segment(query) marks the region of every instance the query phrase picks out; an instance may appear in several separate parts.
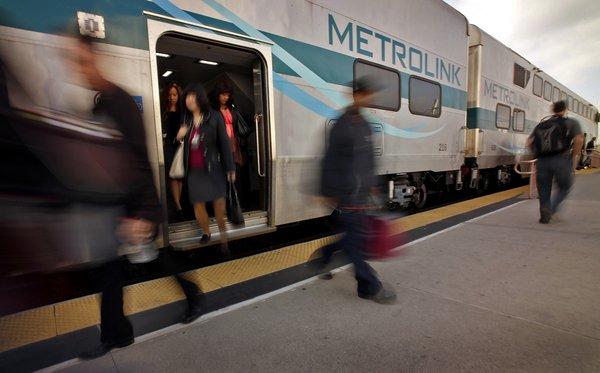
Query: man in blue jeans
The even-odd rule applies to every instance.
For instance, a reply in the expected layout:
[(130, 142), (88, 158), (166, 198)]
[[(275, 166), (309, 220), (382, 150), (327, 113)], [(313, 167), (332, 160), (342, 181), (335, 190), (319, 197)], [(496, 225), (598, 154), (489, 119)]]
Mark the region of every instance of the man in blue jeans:
[[(583, 143), (583, 135), (578, 122), (571, 118), (565, 117), (567, 110), (565, 101), (559, 101), (554, 103), (552, 107), (553, 115), (536, 126), (529, 138), (528, 144), (537, 159), (537, 185), (540, 203), (540, 216), (539, 223), (548, 224), (553, 216), (557, 211), (562, 201), (566, 198), (573, 183), (573, 175)], [(551, 197), (553, 181), (556, 181), (558, 189), (553, 199)]]
[(336, 217), (336, 223), (340, 231), (344, 233), (342, 239), (332, 247), (328, 247), (324, 257), (330, 256), (334, 248), (343, 250), (354, 266), (358, 296), (379, 303), (392, 303), (397, 296), (391, 286), (381, 283), (373, 269), (366, 263), (364, 255), (366, 244), (366, 218), (364, 212), (369, 204), (369, 196), (375, 185), (374, 156), (371, 127), (360, 112), (361, 108), (368, 105), (377, 89), (372, 81), (367, 79), (359, 79), (354, 83), (353, 102), (332, 127), (323, 164), (321, 183), (321, 192), (336, 208), (340, 214)]

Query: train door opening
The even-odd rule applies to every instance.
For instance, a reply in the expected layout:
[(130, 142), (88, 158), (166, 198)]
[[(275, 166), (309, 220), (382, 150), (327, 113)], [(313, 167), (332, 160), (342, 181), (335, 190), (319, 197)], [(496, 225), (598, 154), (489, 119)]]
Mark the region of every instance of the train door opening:
[[(264, 121), (268, 115), (266, 94), (265, 61), (257, 51), (221, 44), (214, 43), (179, 34), (167, 34), (160, 37), (156, 44), (157, 79), (161, 101), (161, 123), (164, 164), (162, 199), (165, 203), (168, 226), (168, 239), (171, 245), (182, 248), (197, 246), (197, 240), (202, 234), (196, 223), (192, 207), (188, 197), (189, 190), (186, 178), (174, 179), (169, 176), (175, 153), (179, 145), (176, 135), (180, 127), (186, 124), (186, 119), (189, 114), (185, 105), (185, 89), (189, 84), (200, 83), (204, 89), (215, 114), (223, 116), (231, 146), (231, 151), (236, 164), (236, 186), (246, 223), (242, 229), (228, 225), (228, 236), (233, 239), (254, 234), (268, 229), (268, 188), (269, 152), (267, 148), (268, 128)], [(229, 110), (223, 112), (218, 93), (224, 88), (229, 91), (232, 105)], [(218, 236), (217, 222), (211, 219), (211, 233)], [(209, 214), (213, 216), (211, 203), (207, 203)], [(179, 206), (175, 201), (179, 197)]]

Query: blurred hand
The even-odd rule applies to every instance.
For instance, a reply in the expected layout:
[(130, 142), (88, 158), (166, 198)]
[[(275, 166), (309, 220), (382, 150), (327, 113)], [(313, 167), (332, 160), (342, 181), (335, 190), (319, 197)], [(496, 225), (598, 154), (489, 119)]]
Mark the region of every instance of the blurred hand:
[(176, 136), (176, 139), (179, 141), (183, 141), (187, 133), (188, 129), (187, 127), (183, 126), (181, 126)]
[(126, 218), (122, 219), (117, 231), (118, 235), (122, 241), (131, 244), (141, 244), (150, 241), (154, 232), (155, 227), (154, 223), (144, 219), (138, 219)]
[(235, 183), (236, 177), (236, 171), (228, 171), (227, 176), (228, 181), (232, 183)]

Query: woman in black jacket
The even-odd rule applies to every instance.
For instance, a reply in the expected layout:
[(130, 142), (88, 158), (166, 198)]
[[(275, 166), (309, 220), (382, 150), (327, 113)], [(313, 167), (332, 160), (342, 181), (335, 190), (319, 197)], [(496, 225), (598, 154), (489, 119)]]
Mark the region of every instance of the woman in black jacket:
[(227, 188), (227, 181), (235, 183), (235, 167), (223, 118), (219, 113), (211, 109), (206, 93), (201, 84), (196, 83), (187, 87), (183, 95), (187, 109), (184, 114), (184, 124), (179, 131), (177, 138), (184, 141), (184, 158), (189, 199), (193, 205), (196, 219), (203, 232), (201, 243), (210, 242), (209, 220), (206, 208), (206, 202), (212, 201), (214, 211), (220, 233), (222, 251), (228, 254), (226, 229), (225, 225), (226, 207), (225, 197)]
[(162, 124), (163, 130), (163, 144), (165, 159), (165, 172), (168, 178), (169, 184), (175, 204), (175, 208), (178, 218), (182, 220), (183, 216), (181, 201), (181, 196), (183, 188), (183, 180), (171, 178), (169, 174), (172, 165), (173, 159), (179, 144), (176, 140), (176, 136), (181, 124), (181, 95), (182, 91), (179, 85), (175, 82), (171, 82), (166, 86), (163, 108), (163, 120)]

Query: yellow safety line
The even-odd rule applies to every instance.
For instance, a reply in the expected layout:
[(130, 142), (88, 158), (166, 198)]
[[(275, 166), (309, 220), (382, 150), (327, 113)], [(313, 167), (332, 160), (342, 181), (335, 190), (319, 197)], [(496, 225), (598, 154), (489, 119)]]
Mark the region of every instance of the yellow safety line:
[[(0, 352), (5, 351), (99, 324), (99, 294), (87, 296), (10, 315), (0, 318)], [(334, 235), (291, 246), (190, 271), (184, 275), (200, 286), (205, 292), (209, 292), (302, 264), (308, 261), (314, 251), (335, 241), (339, 237)], [(127, 316), (184, 299), (184, 295), (171, 276), (128, 286), (124, 290), (124, 310)], [(395, 232), (411, 230), (489, 205), (515, 197), (527, 190), (525, 186), (407, 216), (396, 220), (394, 227)]]

